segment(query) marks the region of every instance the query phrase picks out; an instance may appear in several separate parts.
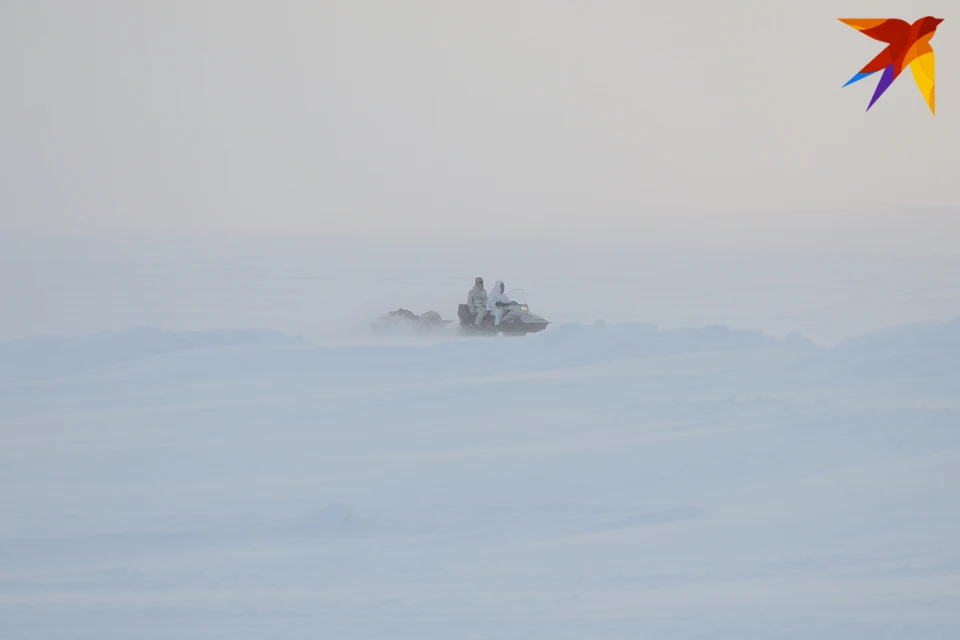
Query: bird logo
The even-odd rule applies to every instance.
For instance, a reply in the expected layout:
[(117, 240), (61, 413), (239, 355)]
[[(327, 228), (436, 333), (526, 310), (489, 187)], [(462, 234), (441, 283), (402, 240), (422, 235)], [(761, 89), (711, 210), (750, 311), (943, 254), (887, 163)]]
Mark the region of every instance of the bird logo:
[(844, 23), (874, 39), (889, 45), (866, 65), (843, 86), (847, 86), (881, 71), (882, 75), (866, 111), (868, 111), (906, 67), (910, 66), (915, 82), (933, 114), (935, 114), (935, 57), (930, 41), (942, 19), (927, 16), (916, 21), (911, 25), (900, 19), (839, 19)]

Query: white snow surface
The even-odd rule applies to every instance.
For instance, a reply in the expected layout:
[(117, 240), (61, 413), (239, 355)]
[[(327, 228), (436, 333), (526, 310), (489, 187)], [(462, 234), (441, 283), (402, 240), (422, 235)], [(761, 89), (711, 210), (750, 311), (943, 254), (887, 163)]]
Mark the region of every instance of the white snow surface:
[(826, 349), (795, 336), (784, 339), (721, 327), (672, 330), (637, 324), (558, 325), (530, 337), (320, 346), (268, 331), (168, 332), (144, 328), (68, 338), (29, 339), (0, 345), (0, 636), (6, 639), (312, 638), (351, 639), (764, 639), (960, 639), (960, 320), (887, 329)]

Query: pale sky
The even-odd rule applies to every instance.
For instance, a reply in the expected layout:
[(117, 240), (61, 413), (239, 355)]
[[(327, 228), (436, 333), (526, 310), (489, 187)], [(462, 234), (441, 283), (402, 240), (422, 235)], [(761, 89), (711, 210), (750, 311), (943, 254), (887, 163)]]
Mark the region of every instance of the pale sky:
[[(892, 207), (897, 213), (885, 223), (893, 235), (917, 225), (909, 206), (956, 206), (960, 142), (960, 15), (956, 0), (759, 0), (697, 1), (443, 0), (258, 2), (182, 0), (5, 0), (0, 6), (0, 137), (0, 231), (167, 233), (311, 234), (321, 237), (455, 237), (507, 228), (517, 236), (574, 238), (583, 231), (623, 241), (623, 231), (720, 226), (731, 234), (798, 224), (810, 210)], [(908, 72), (865, 114), (876, 80), (840, 87), (884, 46), (836, 20), (840, 17), (898, 17), (911, 21), (928, 14), (946, 18), (932, 42), (937, 58), (937, 116), (932, 116)]]

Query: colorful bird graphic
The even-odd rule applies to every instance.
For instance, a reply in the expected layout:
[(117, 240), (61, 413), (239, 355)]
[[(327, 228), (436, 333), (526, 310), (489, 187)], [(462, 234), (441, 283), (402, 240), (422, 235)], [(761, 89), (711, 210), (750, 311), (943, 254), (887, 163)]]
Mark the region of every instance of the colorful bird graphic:
[(888, 45), (884, 50), (865, 66), (843, 86), (847, 86), (880, 71), (883, 73), (868, 107), (867, 112), (905, 68), (909, 64), (917, 85), (931, 110), (935, 115), (935, 57), (930, 41), (942, 19), (926, 16), (911, 24), (899, 19), (839, 19), (844, 23), (872, 38)]

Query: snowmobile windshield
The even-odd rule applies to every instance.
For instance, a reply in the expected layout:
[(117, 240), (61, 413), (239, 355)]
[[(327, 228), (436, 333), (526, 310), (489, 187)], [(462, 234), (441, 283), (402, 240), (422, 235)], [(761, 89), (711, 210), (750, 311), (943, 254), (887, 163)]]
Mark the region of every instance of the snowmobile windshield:
[(527, 306), (527, 302), (525, 293), (523, 289), (512, 289), (507, 292), (507, 298), (512, 301), (516, 302), (523, 306)]

